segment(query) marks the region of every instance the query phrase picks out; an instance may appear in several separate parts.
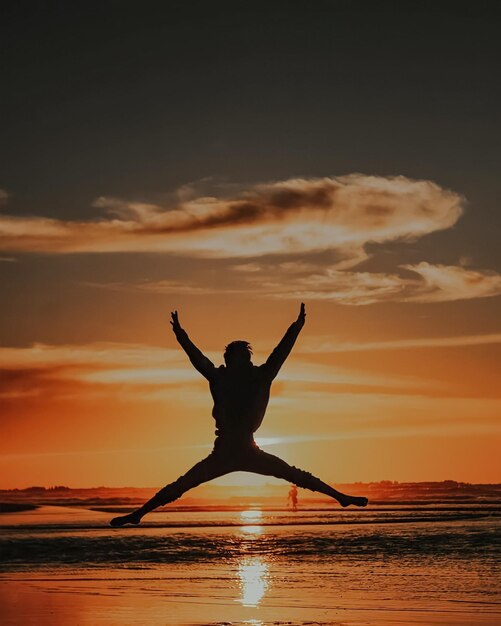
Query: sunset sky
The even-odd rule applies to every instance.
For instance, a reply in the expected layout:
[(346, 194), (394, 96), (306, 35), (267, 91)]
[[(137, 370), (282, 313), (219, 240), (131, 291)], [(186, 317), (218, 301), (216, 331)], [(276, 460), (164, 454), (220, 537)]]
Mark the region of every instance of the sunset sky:
[[(211, 450), (214, 428), (207, 382), (192, 368), (170, 330), (169, 314), (174, 308), (193, 341), (219, 366), (227, 342), (241, 338), (253, 344), (255, 364), (263, 362), (306, 302), (307, 324), (273, 387), (270, 405), (258, 439), (265, 449), (332, 482), (448, 480), (500, 482), (501, 231), (499, 29), (488, 2), (475, 4), (340, 1), (278, 2), (84, 2), (4, 3), (1, 10), (2, 93), (0, 112), (0, 488), (63, 484), (73, 486), (158, 486), (177, 477)], [(219, 479), (221, 485), (248, 480), (241, 475)]]

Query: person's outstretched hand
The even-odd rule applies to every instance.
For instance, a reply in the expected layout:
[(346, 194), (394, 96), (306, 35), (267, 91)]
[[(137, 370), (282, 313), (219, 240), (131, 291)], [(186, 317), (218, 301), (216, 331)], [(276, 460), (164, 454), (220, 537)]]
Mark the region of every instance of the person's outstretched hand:
[(172, 326), (174, 332), (175, 332), (181, 329), (181, 326), (179, 322), (177, 309), (176, 311), (171, 312), (171, 320), (170, 322)]
[(305, 304), (303, 303), (301, 303), (300, 307), (300, 311), (298, 315), (297, 322), (298, 322), (302, 325), (304, 325), (306, 316), (305, 308)]

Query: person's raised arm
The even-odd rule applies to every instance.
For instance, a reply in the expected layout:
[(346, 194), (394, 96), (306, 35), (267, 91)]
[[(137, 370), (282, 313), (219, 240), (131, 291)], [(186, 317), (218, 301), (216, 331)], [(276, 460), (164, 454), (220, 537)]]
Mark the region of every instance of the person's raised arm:
[(189, 338), (187, 333), (181, 326), (179, 322), (177, 310), (171, 313), (171, 325), (178, 341), (188, 356), (191, 363), (205, 378), (210, 379), (211, 375), (215, 370), (215, 366), (193, 343)]
[(271, 353), (263, 367), (267, 370), (272, 379), (276, 377), (281, 367), (290, 353), (299, 334), (304, 325), (306, 316), (304, 303), (301, 303), (300, 311), (297, 320), (289, 327), (284, 336), (279, 343)]

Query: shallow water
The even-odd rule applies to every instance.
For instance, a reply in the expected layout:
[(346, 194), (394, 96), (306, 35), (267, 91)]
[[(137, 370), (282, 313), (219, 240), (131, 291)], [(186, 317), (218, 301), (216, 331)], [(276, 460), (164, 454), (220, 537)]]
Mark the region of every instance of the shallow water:
[(398, 506), (394, 504), (358, 510), (330, 508), (290, 511), (185, 511), (181, 510), (150, 514), (142, 527), (108, 528), (110, 513), (63, 507), (46, 507), (17, 514), (4, 514), (0, 520), (0, 620), (2, 624), (167, 624), (171, 625), (241, 623), (260, 624), (501, 624), (501, 609), (499, 568), (501, 507), (491, 505)]

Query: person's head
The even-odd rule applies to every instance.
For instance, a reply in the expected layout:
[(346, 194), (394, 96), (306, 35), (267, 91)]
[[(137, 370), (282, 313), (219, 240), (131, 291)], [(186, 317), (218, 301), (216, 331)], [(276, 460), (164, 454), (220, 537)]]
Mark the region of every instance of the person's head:
[(235, 366), (244, 365), (251, 363), (252, 349), (248, 341), (238, 340), (230, 343), (225, 347), (224, 358), (226, 365), (231, 367)]

